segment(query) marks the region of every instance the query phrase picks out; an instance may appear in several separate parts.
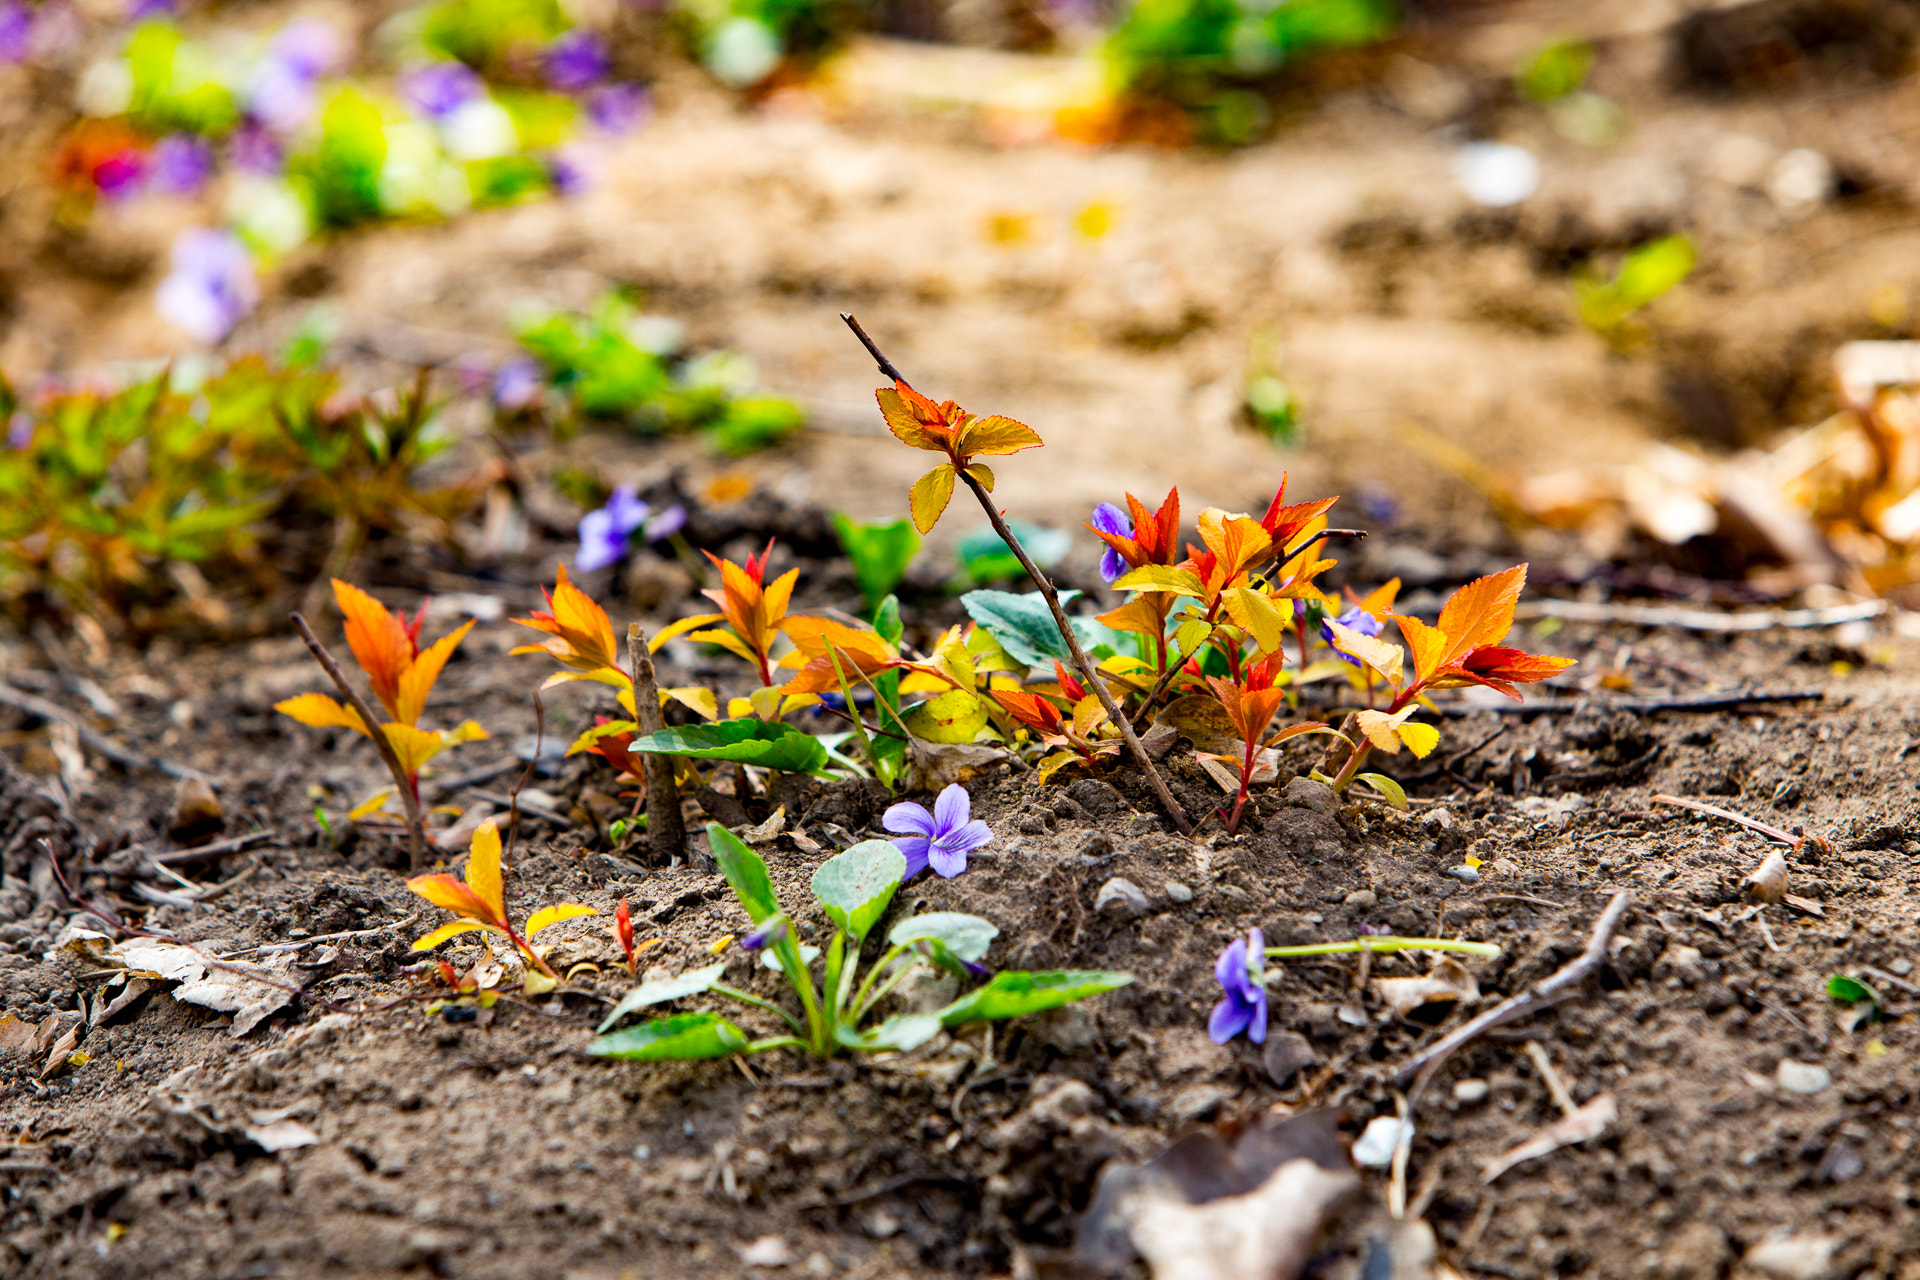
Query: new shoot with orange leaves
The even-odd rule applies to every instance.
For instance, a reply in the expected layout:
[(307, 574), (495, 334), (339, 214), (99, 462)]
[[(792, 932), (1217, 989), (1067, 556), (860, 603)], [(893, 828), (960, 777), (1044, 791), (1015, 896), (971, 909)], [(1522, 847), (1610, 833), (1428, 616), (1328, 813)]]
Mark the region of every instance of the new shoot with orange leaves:
[(542, 908), (527, 919), (524, 930), (515, 930), (505, 905), (501, 839), (496, 822), (489, 818), (475, 830), (463, 878), (445, 872), (413, 877), (406, 882), (409, 889), (435, 905), (455, 913), (460, 918), (443, 925), (412, 943), (412, 951), (425, 952), (458, 935), (483, 930), (504, 937), (521, 956), (525, 972), (524, 988), (530, 995), (552, 990), (561, 979), (531, 940), (541, 931), (565, 920), (598, 914), (593, 908), (577, 903), (559, 903)]
[[(470, 620), (423, 651), (418, 644), (425, 613), (424, 604), (411, 620), (385, 607), (361, 590), (335, 578), (331, 584), (345, 620), (345, 636), (377, 699), (392, 720), (379, 727), (404, 772), (413, 803), (418, 805), (421, 768), (438, 753), (455, 744), (488, 738), (486, 731), (471, 718), (451, 730), (427, 730), (419, 726), (430, 692), (448, 659), (475, 623)], [(344, 727), (371, 738), (372, 731), (355, 709), (321, 693), (308, 693), (276, 704), (275, 709), (309, 727)], [(393, 789), (383, 789), (351, 812), (355, 819), (379, 811)]]
[(949, 459), (917, 479), (910, 492), (910, 509), (915, 526), (923, 535), (931, 530), (948, 505), (960, 473), (965, 472), (991, 493), (995, 480), (991, 468), (972, 460), (979, 456), (1001, 456), (1044, 445), (1035, 430), (1001, 414), (980, 418), (965, 412), (954, 401), (934, 402), (898, 378), (893, 387), (876, 390), (876, 397), (887, 425), (895, 437), (914, 448), (945, 453)]

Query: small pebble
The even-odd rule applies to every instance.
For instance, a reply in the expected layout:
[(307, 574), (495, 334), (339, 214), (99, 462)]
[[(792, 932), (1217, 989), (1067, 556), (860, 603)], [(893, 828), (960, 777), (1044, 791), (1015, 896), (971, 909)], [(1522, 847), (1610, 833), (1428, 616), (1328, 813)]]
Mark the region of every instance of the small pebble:
[(1781, 1088), (1793, 1093), (1803, 1095), (1817, 1094), (1830, 1086), (1832, 1081), (1830, 1072), (1824, 1067), (1814, 1064), (1807, 1064), (1784, 1058), (1778, 1065), (1776, 1072), (1776, 1081)]
[(1360, 889), (1347, 894), (1344, 899), (1345, 906), (1362, 910), (1373, 909), (1378, 903), (1377, 895), (1371, 889)]
[(1370, 1168), (1385, 1168), (1391, 1163), (1394, 1150), (1404, 1129), (1411, 1130), (1411, 1123), (1391, 1116), (1381, 1116), (1372, 1120), (1352, 1148), (1352, 1157), (1357, 1164)]
[(1430, 811), (1422, 817), (1421, 821), (1423, 825), (1442, 831), (1448, 830), (1453, 826), (1455, 821), (1450, 811), (1444, 808), (1437, 808)]
[(1490, 1085), (1485, 1079), (1466, 1078), (1458, 1081), (1453, 1085), (1452, 1096), (1457, 1103), (1472, 1105), (1483, 1101), (1490, 1095)]
[(1478, 869), (1462, 864), (1445, 870), (1443, 874), (1466, 884), (1478, 883), (1480, 876)]
[(1192, 890), (1181, 882), (1170, 880), (1163, 883), (1163, 890), (1168, 899), (1175, 903), (1185, 904), (1192, 901), (1194, 896)]
[(1105, 882), (1097, 892), (1094, 907), (1096, 913), (1110, 917), (1131, 918), (1145, 914), (1149, 906), (1145, 893), (1136, 884), (1122, 877), (1115, 877)]
[(1888, 970), (1897, 976), (1905, 977), (1913, 971), (1914, 963), (1903, 957), (1891, 961), (1887, 966)]
[(1785, 1234), (1784, 1229), (1777, 1228), (1747, 1251), (1743, 1260), (1746, 1266), (1774, 1280), (1825, 1280), (1831, 1274), (1834, 1255), (1841, 1242), (1830, 1236)]

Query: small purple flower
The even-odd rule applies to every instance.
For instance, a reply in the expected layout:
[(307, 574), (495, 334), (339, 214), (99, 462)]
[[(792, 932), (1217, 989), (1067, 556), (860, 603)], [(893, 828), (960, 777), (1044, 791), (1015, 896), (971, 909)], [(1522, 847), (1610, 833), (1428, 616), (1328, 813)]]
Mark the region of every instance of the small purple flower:
[(548, 48), (546, 59), (547, 80), (553, 88), (568, 93), (583, 90), (605, 75), (610, 64), (604, 42), (592, 32), (576, 30), (561, 35)]
[(205, 139), (186, 133), (174, 133), (161, 138), (154, 146), (150, 154), (149, 188), (167, 194), (192, 195), (201, 190), (212, 175), (214, 160), (211, 144)]
[(530, 407), (539, 396), (544, 386), (541, 366), (531, 358), (517, 357), (502, 362), (491, 376), (491, 395), (497, 407), (506, 413), (518, 413)]
[[(1133, 527), (1127, 514), (1114, 504), (1101, 502), (1093, 511), (1091, 522), (1094, 528), (1111, 535), (1129, 538), (1133, 537)], [(1127, 572), (1127, 564), (1118, 551), (1107, 545), (1099, 563), (1099, 570), (1104, 580), (1110, 584)]]
[(188, 332), (196, 341), (207, 344), (219, 342), (258, 303), (259, 289), (249, 255), (237, 237), (226, 231), (195, 229), (181, 233), (172, 248), (172, 271), (159, 288), (157, 303), (161, 316)]
[[(1356, 604), (1332, 620), (1358, 633), (1370, 637), (1378, 637), (1383, 629), (1382, 621)], [(1334, 633), (1327, 620), (1323, 618), (1320, 629), (1323, 640), (1331, 647), (1334, 640)], [(1357, 668), (1362, 666), (1357, 660), (1335, 649), (1335, 656)]]
[(484, 85), (478, 74), (464, 64), (454, 60), (431, 64), (414, 70), (402, 78), (400, 91), (410, 107), (418, 114), (434, 121), (444, 120), (463, 105), (479, 97), (484, 91)]
[(892, 806), (883, 814), (882, 824), (888, 832), (901, 833), (892, 842), (908, 860), (903, 883), (930, 865), (941, 877), (955, 877), (966, 869), (968, 853), (992, 841), (994, 835), (984, 821), (969, 820), (970, 798), (960, 783), (949, 784), (939, 795), (932, 813), (919, 804), (904, 802)]
[(758, 952), (769, 946), (776, 945), (789, 934), (789, 920), (783, 913), (776, 913), (763, 921), (739, 940), (740, 949), (750, 952)]
[(598, 185), (604, 168), (603, 159), (597, 150), (587, 145), (576, 144), (559, 148), (550, 153), (547, 158), (548, 177), (554, 192), (563, 197), (572, 197), (584, 194)]
[(17, 64), (26, 60), (32, 49), (33, 10), (19, 0), (5, 0), (0, 6), (0, 63)]
[(228, 141), (228, 158), (233, 167), (238, 171), (260, 175), (276, 175), (281, 172), (284, 162), (284, 153), (280, 143), (265, 129), (255, 123), (246, 123), (232, 131)]
[(1262, 1044), (1266, 1037), (1268, 1014), (1267, 992), (1264, 983), (1264, 939), (1261, 929), (1252, 928), (1245, 939), (1237, 938), (1224, 949), (1216, 963), (1215, 974), (1226, 995), (1215, 1007), (1209, 1019), (1209, 1036), (1215, 1044), (1223, 1045), (1245, 1031), (1251, 1043)]
[(171, 18), (177, 16), (179, 9), (178, 0), (130, 0), (126, 13), (128, 21), (136, 23), (149, 20)]
[(251, 116), (269, 129), (284, 134), (299, 129), (311, 116), (318, 102), (317, 80), (336, 65), (341, 55), (341, 39), (333, 27), (319, 20), (300, 20), (288, 24), (274, 37), (265, 56), (254, 68), (248, 87), (248, 108)]
[(316, 19), (301, 19), (289, 23), (274, 36), (269, 55), (278, 61), (291, 73), (311, 82), (333, 70), (341, 63), (344, 53), (343, 42), (338, 30), (329, 23)]
[(576, 557), (576, 571), (586, 573), (615, 564), (629, 554), (636, 532), (643, 541), (655, 541), (675, 533), (686, 523), (686, 510), (677, 504), (654, 514), (646, 502), (640, 500), (633, 486), (623, 485), (615, 488), (606, 506), (585, 515), (579, 523), (580, 549)]
[(651, 98), (644, 86), (630, 83), (616, 83), (596, 89), (587, 99), (587, 113), (594, 127), (607, 136), (622, 136), (635, 130), (651, 112)]
[(31, 446), (34, 434), (34, 421), (25, 411), (16, 411), (10, 419), (7, 434), (8, 447), (18, 451), (26, 450)]

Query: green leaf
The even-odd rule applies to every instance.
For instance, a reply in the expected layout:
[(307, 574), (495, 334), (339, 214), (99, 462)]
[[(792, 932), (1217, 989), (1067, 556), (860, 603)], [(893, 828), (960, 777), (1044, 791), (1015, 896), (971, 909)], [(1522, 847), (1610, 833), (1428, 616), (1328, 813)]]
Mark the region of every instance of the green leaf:
[(874, 840), (860, 842), (823, 863), (810, 880), (812, 891), (836, 926), (850, 935), (857, 946), (882, 916), (904, 877), (907, 865), (905, 856), (888, 841)]
[(603, 1034), (634, 1010), (707, 991), (719, 980), (726, 966), (725, 961), (669, 978), (643, 983), (630, 990), (617, 1004), (596, 1029)]
[(769, 723), (752, 716), (712, 723), (671, 728), (634, 739), (628, 751), (740, 762), (786, 772), (817, 773), (823, 769), (828, 758), (824, 747), (811, 736), (793, 726), (779, 722)]
[(944, 1027), (951, 1028), (966, 1022), (1001, 1020), (1040, 1012), (1131, 984), (1133, 975), (1107, 971), (1009, 971), (996, 974), (987, 984), (960, 997), (938, 1013)]
[(692, 1013), (661, 1018), (630, 1028), (597, 1037), (587, 1049), (589, 1055), (640, 1061), (693, 1060), (724, 1057), (744, 1051), (749, 1039), (739, 1027), (720, 1015), (711, 1013)]
[(997, 927), (981, 917), (959, 912), (928, 912), (902, 920), (891, 929), (888, 935), (889, 945), (897, 946), (923, 939), (933, 939), (942, 942), (962, 960), (977, 962), (984, 956), (998, 933)]
[[(900, 615), (898, 598), (890, 594), (880, 600), (874, 611), (874, 624), (876, 633), (890, 644), (897, 646), (901, 642), (904, 632), (904, 625)], [(897, 678), (897, 672), (889, 672)]]
[(852, 563), (856, 580), (871, 610), (875, 610), (901, 580), (908, 565), (919, 549), (920, 539), (910, 520), (904, 518), (885, 524), (858, 524), (844, 514), (835, 512), (832, 521), (841, 544)]
[(1388, 776), (1371, 772), (1355, 775), (1353, 781), (1363, 782), (1377, 792), (1395, 808), (1404, 811), (1408, 808), (1406, 793), (1400, 783)]
[[(975, 531), (963, 536), (956, 547), (956, 555), (967, 578), (975, 584), (1022, 578), (1026, 572), (1018, 559), (992, 529)], [(1071, 548), (1072, 538), (1067, 531), (1042, 527), (1014, 521), (1008, 525), (1036, 565), (1044, 569), (1057, 564)]]
[[(976, 590), (961, 596), (961, 604), (969, 615), (995, 638), (1011, 658), (1026, 666), (1046, 666), (1054, 660), (1069, 661), (1071, 654), (1043, 597), (1037, 593), (1021, 595), (995, 590)], [(1063, 606), (1075, 593), (1061, 591), (1060, 598)]]
[(846, 1048), (866, 1052), (895, 1051), (906, 1052), (925, 1044), (944, 1029), (939, 1014), (905, 1013), (891, 1016), (864, 1034), (844, 1025), (836, 1028), (836, 1041)]
[(779, 906), (766, 865), (757, 853), (720, 824), (708, 823), (707, 830), (711, 848), (723, 874), (755, 925), (778, 912)]
[(903, 717), (903, 725), (915, 738), (934, 743), (972, 743), (990, 721), (985, 700), (965, 689), (953, 689), (910, 708)]
[(1842, 974), (1832, 975), (1827, 984), (1827, 993), (1835, 1000), (1850, 1004), (1870, 1003), (1876, 1011), (1881, 1007), (1881, 1000), (1874, 988), (1855, 978)]

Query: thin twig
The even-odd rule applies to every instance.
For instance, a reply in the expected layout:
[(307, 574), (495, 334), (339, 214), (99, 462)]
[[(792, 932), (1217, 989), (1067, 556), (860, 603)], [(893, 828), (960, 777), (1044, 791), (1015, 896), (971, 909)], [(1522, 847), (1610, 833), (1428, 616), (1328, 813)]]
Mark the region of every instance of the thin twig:
[(179, 866), (210, 860), (247, 849), (274, 838), (278, 833), (268, 831), (251, 833), (191, 849), (161, 854), (149, 855), (149, 860), (159, 866)]
[(1654, 802), (1683, 808), (1723, 818), (1748, 828), (1788, 846), (1798, 846), (1802, 839), (1775, 826), (1749, 818), (1730, 810), (1700, 801), (1664, 794), (1655, 794), (1651, 798)]
[[(1192, 836), (1192, 825), (1171, 792), (1128, 719), (1115, 702), (1109, 689), (1080, 643), (1059, 602), (1058, 593), (1045, 573), (1037, 566), (992, 501), (990, 495), (970, 471), (961, 470), (957, 472), (980, 503), (997, 535), (1012, 551), (1043, 596), (1075, 667), (1086, 685), (1093, 690), (1108, 717), (1119, 731), (1156, 795), (1182, 835)], [(885, 356), (852, 315), (843, 312), (840, 316), (875, 360), (882, 375), (902, 384), (907, 381)]]
[(0, 702), (51, 722), (61, 723), (74, 729), (81, 743), (99, 755), (128, 769), (157, 773), (187, 780), (198, 780), (217, 790), (225, 785), (196, 770), (169, 760), (148, 758), (121, 747), (86, 724), (74, 714), (52, 702), (14, 689), (0, 682)]
[(1525, 1052), (1540, 1075), (1550, 1096), (1563, 1115), (1569, 1115), (1577, 1110), (1577, 1106), (1553, 1065), (1546, 1052), (1536, 1040), (1529, 1039), (1524, 1046)]
[(1543, 600), (1521, 605), (1516, 612), (1520, 618), (1549, 617), (1570, 621), (1626, 624), (1720, 633), (1749, 632), (1780, 628), (1818, 628), (1869, 620), (1886, 614), (1891, 607), (1884, 599), (1823, 609), (1773, 610), (1731, 613), (1634, 605)]
[(1441, 714), (1460, 717), (1483, 713), (1524, 716), (1547, 714), (1570, 714), (1589, 708), (1650, 714), (1664, 712), (1707, 712), (1753, 705), (1824, 700), (1826, 692), (1818, 689), (1790, 689), (1786, 690), (1760, 690), (1688, 697), (1664, 698), (1576, 699), (1468, 706), (1455, 703), (1439, 706)]
[(1607, 957), (1609, 944), (1631, 902), (1631, 894), (1624, 890), (1617, 892), (1597, 920), (1584, 953), (1552, 975), (1456, 1029), (1400, 1067), (1391, 1078), (1394, 1085), (1403, 1087), (1417, 1076), (1423, 1084), (1449, 1056), (1490, 1029), (1526, 1017), (1570, 995)]
[(300, 613), (290, 614), (291, 620), (315, 659), (360, 718), (395, 783), (408, 817), (408, 829), (410, 840), (410, 869), (417, 873), (425, 866), (425, 846), (424, 823), (412, 783), (385, 733), (383, 724), (374, 714), (365, 700), (346, 678), (342, 670)]
[[(656, 855), (685, 856), (686, 834), (675, 778), (674, 757), (652, 752), (644, 753), (643, 769), (646, 783), (649, 846)], [(638, 623), (629, 624), (627, 639), (634, 700), (635, 725), (644, 736), (665, 732), (666, 726), (660, 706), (655, 668), (646, 634)]]

